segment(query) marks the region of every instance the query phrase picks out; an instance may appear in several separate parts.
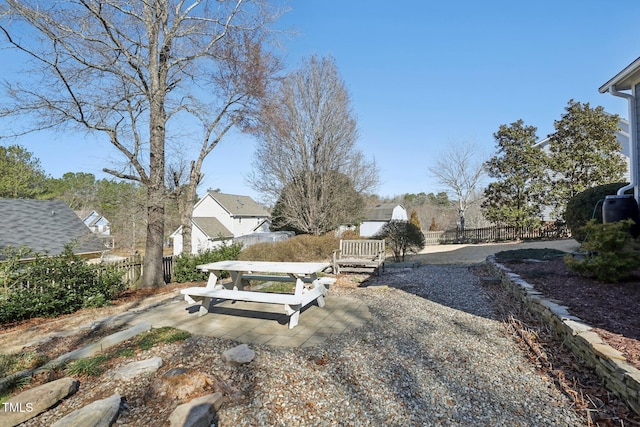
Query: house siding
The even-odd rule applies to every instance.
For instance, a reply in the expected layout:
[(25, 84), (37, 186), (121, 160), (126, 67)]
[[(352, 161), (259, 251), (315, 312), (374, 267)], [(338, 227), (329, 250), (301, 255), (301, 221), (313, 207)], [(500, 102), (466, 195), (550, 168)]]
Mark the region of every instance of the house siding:
[(214, 217), (218, 219), (222, 225), (232, 232), (234, 232), (234, 222), (228, 211), (221, 206), (213, 199), (205, 196), (201, 201), (194, 209), (192, 217)]
[[(401, 220), (405, 221), (408, 220), (406, 209), (402, 205), (398, 205), (392, 208), (391, 215), (387, 213), (385, 214), (386, 218), (382, 219), (369, 219), (362, 222), (360, 226), (360, 237), (371, 237), (376, 235), (382, 228), (385, 224), (391, 220)], [(374, 212), (370, 213), (375, 217), (380, 216), (379, 213)]]
[(182, 253), (183, 245), (183, 237), (181, 233), (181, 229), (179, 229), (179, 231), (173, 233), (171, 237), (172, 237), (173, 243), (173, 255), (178, 255)]
[(635, 99), (634, 105), (635, 109), (634, 113), (635, 117), (629, 120), (633, 119), (635, 138), (631, 138), (630, 143), (635, 143), (635, 158), (630, 160), (634, 162), (635, 168), (635, 179), (630, 180), (630, 182), (636, 181), (634, 189), (634, 195), (636, 202), (640, 202), (640, 197), (638, 185), (640, 181), (640, 148), (638, 145), (638, 141), (640, 141), (640, 103), (637, 96), (640, 94), (640, 83), (636, 83), (633, 88), (633, 95)]
[(400, 206), (397, 206), (393, 209), (392, 220), (402, 220), (406, 221), (408, 220), (407, 213), (405, 208)]
[(213, 243), (209, 239), (207, 235), (201, 230), (197, 227), (192, 227), (192, 251), (195, 253), (200, 253), (205, 251), (209, 249), (213, 249), (215, 247)]
[[(231, 243), (233, 238), (247, 235), (257, 232), (269, 232), (268, 212), (262, 208), (249, 198), (245, 196), (230, 195), (209, 192), (194, 206), (192, 221), (191, 252), (195, 254), (210, 249), (218, 248), (224, 243)], [(181, 229), (177, 229), (171, 236), (174, 240), (173, 249), (174, 255), (181, 254), (184, 248)], [(217, 220), (216, 230), (224, 227), (222, 234), (224, 238), (220, 238), (218, 233), (213, 231), (200, 221), (200, 229), (194, 218), (204, 219), (208, 218)], [(265, 215), (259, 215), (261, 209), (265, 211)]]
[(242, 216), (238, 217), (234, 217), (233, 222), (234, 226), (232, 230), (233, 234), (237, 237), (253, 233), (260, 224), (264, 221), (264, 217), (257, 217)]

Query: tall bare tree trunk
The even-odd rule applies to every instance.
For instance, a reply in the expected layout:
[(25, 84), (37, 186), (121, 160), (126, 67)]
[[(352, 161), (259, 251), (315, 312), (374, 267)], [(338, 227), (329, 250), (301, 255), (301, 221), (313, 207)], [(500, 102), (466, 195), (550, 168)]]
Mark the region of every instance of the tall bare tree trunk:
[(149, 52), (150, 87), (149, 96), (149, 132), (150, 136), (149, 159), (149, 173), (147, 185), (147, 209), (148, 217), (146, 246), (141, 287), (146, 288), (158, 287), (164, 284), (163, 264), (162, 260), (164, 244), (165, 197), (167, 193), (165, 182), (165, 148), (167, 115), (165, 109), (165, 94), (167, 83), (168, 58), (170, 54), (171, 44), (160, 44), (162, 29), (167, 27), (167, 9), (161, 7), (159, 11), (148, 10), (149, 15), (159, 12), (159, 19), (153, 21), (149, 16), (148, 23), (148, 31), (150, 35)]
[(193, 211), (196, 200), (196, 193), (197, 187), (202, 178), (202, 174), (199, 172), (201, 169), (201, 161), (197, 162), (192, 162), (190, 170), (189, 182), (184, 187), (184, 192), (179, 203), (179, 208), (181, 220), (182, 232), (182, 253), (191, 254), (193, 250), (192, 243), (192, 219)]

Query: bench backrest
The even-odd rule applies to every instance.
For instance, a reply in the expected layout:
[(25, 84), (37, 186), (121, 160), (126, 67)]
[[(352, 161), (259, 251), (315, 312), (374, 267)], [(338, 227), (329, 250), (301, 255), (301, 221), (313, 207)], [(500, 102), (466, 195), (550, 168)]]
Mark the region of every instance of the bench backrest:
[(373, 257), (385, 252), (385, 240), (368, 240), (362, 239), (360, 240), (340, 240), (340, 252), (342, 257)]

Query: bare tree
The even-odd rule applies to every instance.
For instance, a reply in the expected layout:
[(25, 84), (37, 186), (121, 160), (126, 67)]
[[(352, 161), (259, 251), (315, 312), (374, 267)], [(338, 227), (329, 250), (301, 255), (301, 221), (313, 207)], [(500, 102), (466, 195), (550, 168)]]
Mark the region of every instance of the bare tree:
[(355, 147), (358, 136), (356, 119), (351, 107), (350, 98), (333, 59), (313, 56), (303, 62), (303, 66), (286, 77), (271, 98), (272, 102), (264, 107), (261, 118), (255, 132), (259, 140), (249, 181), (253, 188), (263, 193), (273, 202), (278, 201), (276, 212), (283, 225), (303, 233), (320, 234), (334, 228), (342, 222), (354, 221), (361, 214), (364, 201), (360, 195), (375, 188), (378, 181), (378, 173), (375, 162), (366, 160), (361, 151)]
[(195, 199), (195, 188), (200, 180), (203, 160), (232, 126), (241, 125), (265, 89), (265, 80), (276, 67), (262, 48), (268, 34), (268, 25), (278, 16), (266, 0), (153, 0), (102, 0), (28, 1), (6, 0), (0, 13), (0, 29), (8, 45), (32, 60), (27, 71), (34, 79), (6, 86), (14, 102), (0, 112), (2, 116), (24, 115), (34, 120), (28, 129), (15, 130), (13, 134), (42, 129), (74, 127), (105, 135), (111, 144), (124, 155), (126, 161), (121, 168), (103, 170), (117, 177), (142, 183), (147, 191), (147, 225), (143, 287), (154, 287), (163, 283), (162, 264), (166, 189), (165, 162), (166, 142), (182, 134), (181, 128), (197, 132), (194, 160), (190, 164), (183, 197), (188, 201)]
[(465, 219), (465, 214), (470, 205), (476, 200), (477, 190), (481, 183), (484, 176), (483, 157), (475, 144), (470, 143), (455, 143), (449, 144), (448, 148), (444, 151), (440, 155), (433, 166), (429, 168), (430, 173), (438, 180), (440, 184), (448, 190), (457, 201), (460, 221), (460, 226), (464, 231)]

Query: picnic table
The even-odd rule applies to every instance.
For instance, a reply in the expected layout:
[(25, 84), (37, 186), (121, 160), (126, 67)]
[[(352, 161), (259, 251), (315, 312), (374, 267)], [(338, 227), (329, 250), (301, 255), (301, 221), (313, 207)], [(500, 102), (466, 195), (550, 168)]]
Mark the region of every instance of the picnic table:
[[(276, 262), (254, 261), (221, 261), (207, 264), (197, 265), (197, 269), (210, 273), (206, 287), (192, 287), (180, 290), (190, 304), (200, 303), (199, 316), (209, 313), (211, 304), (218, 300), (244, 301), (277, 304), (283, 305), (285, 313), (289, 316), (289, 329), (294, 328), (298, 323), (300, 310), (315, 300), (320, 308), (325, 306), (324, 296), (327, 291), (327, 286), (335, 282), (334, 278), (318, 277), (318, 273), (331, 266), (331, 263), (313, 262)], [(250, 281), (269, 282), (295, 282), (295, 290), (293, 294), (245, 290), (249, 285)], [(219, 282), (216, 273), (226, 271), (230, 273), (231, 281), (225, 283)]]

